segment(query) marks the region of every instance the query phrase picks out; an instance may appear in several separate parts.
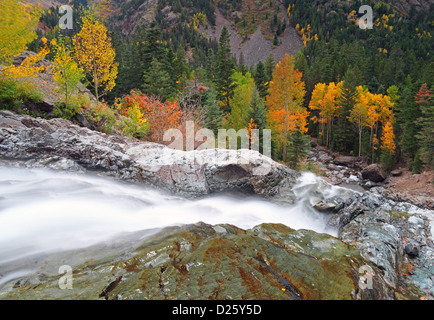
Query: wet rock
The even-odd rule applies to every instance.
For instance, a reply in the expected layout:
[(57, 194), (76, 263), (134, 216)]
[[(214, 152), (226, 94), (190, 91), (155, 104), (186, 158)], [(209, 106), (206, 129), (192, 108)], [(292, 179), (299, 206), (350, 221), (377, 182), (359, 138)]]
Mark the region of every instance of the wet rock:
[[(263, 224), (248, 230), (242, 230), (230, 225), (211, 226), (203, 223), (199, 224), (168, 228), (154, 235), (143, 238), (143, 234), (128, 235), (122, 243), (119, 238), (113, 245), (98, 246), (44, 257), (44, 264), (38, 264), (39, 269), (30, 274), (13, 279), (0, 286), (0, 299), (85, 299), (127, 299), (131, 300), (156, 299), (224, 299), (228, 297), (235, 300), (262, 299), (298, 300), (303, 299), (390, 299), (391, 290), (380, 276), (380, 269), (360, 255), (357, 249), (331, 236), (306, 230), (295, 231), (281, 224)], [(60, 290), (58, 286), (59, 275), (55, 267), (61, 263), (73, 266), (73, 290)], [(361, 274), (359, 269), (368, 266), (374, 271), (372, 290), (361, 289), (359, 283)], [(47, 275), (39, 280), (38, 286), (27, 285), (28, 280), (42, 273)]]
[(333, 158), (332, 156), (331, 156), (327, 153), (323, 151), (319, 151), (318, 154), (318, 160), (321, 162), (328, 162), (334, 159)]
[(351, 208), (364, 208), (363, 212), (355, 216), (340, 227), (339, 232), (339, 238), (346, 242), (354, 245), (361, 251), (361, 255), (373, 263), (381, 270), (382, 278), (391, 286), (396, 288), (399, 284), (400, 291), (395, 292), (396, 298), (402, 298), (402, 291), (414, 299), (434, 293), (432, 278), (434, 274), (434, 246), (431, 240), (432, 236), (434, 212), (426, 209), (421, 209), (409, 203), (397, 202), (386, 198), (378, 192), (374, 198), (370, 192), (369, 196), (355, 197), (345, 203), (345, 207), (336, 214), (344, 214)]
[(415, 245), (411, 244), (407, 244), (404, 249), (405, 249), (405, 253), (411, 258), (416, 258), (419, 254), (419, 247)]
[(372, 164), (362, 170), (362, 175), (363, 179), (367, 179), (374, 182), (380, 182), (385, 180), (386, 179), (386, 175), (384, 171), (379, 164)]
[(332, 212), (338, 205), (338, 203), (330, 201), (320, 201), (314, 205), (314, 208), (322, 212)]

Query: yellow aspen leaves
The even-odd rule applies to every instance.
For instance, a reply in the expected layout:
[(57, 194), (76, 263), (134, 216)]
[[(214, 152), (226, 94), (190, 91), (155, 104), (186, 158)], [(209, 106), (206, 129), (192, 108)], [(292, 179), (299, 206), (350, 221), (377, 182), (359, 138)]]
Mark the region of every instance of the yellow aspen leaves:
[(104, 91), (110, 91), (114, 88), (116, 79), (118, 72), (118, 64), (115, 60), (115, 52), (105, 26), (95, 18), (90, 16), (88, 16), (83, 18), (83, 23), (82, 30), (73, 38), (73, 42), (77, 59), (80, 65), (86, 73), (91, 78), (91, 82), (95, 90), (95, 95), (98, 101), (100, 96), (99, 92), (99, 88), (103, 88)]
[(200, 24), (204, 25), (205, 27), (208, 23), (207, 17), (204, 13), (200, 12), (199, 13), (195, 13), (192, 20), (192, 25), (194, 30), (197, 31)]
[[(319, 118), (315, 117), (313, 120), (320, 123), (320, 133), (321, 137), (325, 140), (326, 145), (329, 145), (331, 137), (331, 132), (338, 107), (337, 100), (341, 92), (342, 82), (337, 84), (333, 82), (328, 85), (324, 83), (318, 83), (315, 87), (313, 91), (311, 100), (309, 106), (310, 110), (319, 110)], [(325, 134), (325, 128), (327, 125), (327, 131)]]
[(26, 45), (37, 38), (35, 30), (38, 23), (41, 12), (38, 7), (36, 7), (30, 4), (25, 4), (21, 1), (15, 0), (0, 0), (0, 62), (11, 62), (13, 56), (19, 54), (26, 49)]
[(67, 108), (69, 99), (73, 93), (77, 91), (77, 87), (81, 80), (84, 79), (84, 71), (79, 67), (72, 54), (66, 47), (63, 43), (55, 45), (55, 53), (53, 73), (53, 77), (55, 82), (59, 87), (59, 92), (63, 93), (65, 98), (65, 104)]
[(37, 54), (32, 54), (25, 58), (19, 66), (11, 65), (6, 67), (1, 70), (1, 74), (7, 77), (18, 79), (25, 78), (31, 78), (36, 76), (37, 74), (46, 70), (46, 66), (37, 66), (37, 63), (41, 61), (50, 51), (47, 43), (47, 39), (42, 38), (44, 44), (42, 46)]

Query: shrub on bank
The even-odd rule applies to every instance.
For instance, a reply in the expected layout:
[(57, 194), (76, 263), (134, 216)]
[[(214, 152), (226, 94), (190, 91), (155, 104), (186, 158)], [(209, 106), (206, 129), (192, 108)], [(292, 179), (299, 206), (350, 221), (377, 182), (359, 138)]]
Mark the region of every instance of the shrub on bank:
[(38, 103), (42, 102), (44, 98), (43, 93), (38, 89), (36, 85), (28, 82), (12, 79), (4, 77), (0, 77), (0, 104), (2, 109), (11, 110), (17, 111), (18, 107), (24, 103), (24, 102), (31, 101)]

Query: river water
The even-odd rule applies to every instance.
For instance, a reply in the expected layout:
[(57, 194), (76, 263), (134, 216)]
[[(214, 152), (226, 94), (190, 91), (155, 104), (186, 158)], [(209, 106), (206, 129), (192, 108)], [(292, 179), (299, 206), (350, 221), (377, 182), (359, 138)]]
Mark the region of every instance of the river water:
[(201, 221), (212, 225), (224, 223), (247, 229), (262, 223), (282, 223), (294, 229), (309, 229), (318, 232), (336, 235), (336, 231), (327, 227), (327, 221), (330, 216), (316, 211), (312, 206), (318, 199), (331, 197), (349, 190), (326, 184), (312, 173), (303, 173), (292, 189), (297, 199), (293, 205), (275, 203), (261, 198), (236, 195), (217, 195), (199, 199), (187, 199), (134, 185), (125, 184), (104, 178), (80, 174), (62, 173), (38, 169), (25, 169), (0, 167), (0, 270), (1, 264), (43, 253), (55, 252), (87, 247), (110, 239), (121, 233), (152, 229), (158, 229), (170, 226), (194, 223)]

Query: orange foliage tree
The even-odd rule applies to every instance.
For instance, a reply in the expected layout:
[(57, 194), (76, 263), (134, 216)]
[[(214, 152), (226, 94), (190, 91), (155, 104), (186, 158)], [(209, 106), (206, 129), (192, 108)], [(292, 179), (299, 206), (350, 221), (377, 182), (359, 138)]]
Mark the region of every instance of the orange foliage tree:
[(164, 132), (169, 129), (179, 128), (183, 113), (178, 102), (167, 102), (163, 103), (155, 98), (149, 97), (142, 93), (142, 92), (131, 90), (130, 94), (125, 96), (117, 102), (118, 111), (122, 114), (127, 114), (130, 109), (138, 107), (142, 115), (143, 119), (146, 119), (149, 126), (148, 139), (153, 142), (163, 143)]
[(394, 154), (396, 148), (394, 131), (393, 130), (392, 122), (388, 121), (383, 127), (383, 131), (381, 141), (381, 148), (382, 150), (391, 154)]
[(267, 105), (268, 109), (267, 120), (270, 129), (272, 129), (274, 138), (283, 152), (283, 162), (287, 160), (288, 145), (290, 144), (289, 135), (306, 130), (300, 123), (305, 123), (308, 113), (302, 105), (304, 97), (306, 92), (305, 88), (305, 84), (302, 80), (302, 73), (294, 68), (294, 57), (286, 53), (284, 58), (277, 64), (273, 72), (272, 79), (269, 88), (269, 94), (267, 97)]

